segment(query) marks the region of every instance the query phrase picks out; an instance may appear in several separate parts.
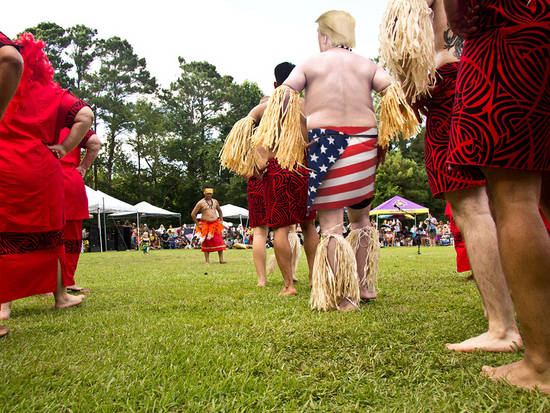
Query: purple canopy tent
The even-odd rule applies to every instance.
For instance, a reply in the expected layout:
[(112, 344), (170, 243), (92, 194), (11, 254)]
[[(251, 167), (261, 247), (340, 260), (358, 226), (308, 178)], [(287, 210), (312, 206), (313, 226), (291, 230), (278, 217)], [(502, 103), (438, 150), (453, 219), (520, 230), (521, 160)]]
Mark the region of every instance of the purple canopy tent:
[(383, 203), (372, 210), (371, 210), (369, 215), (377, 215), (377, 225), (378, 223), (378, 215), (405, 215), (407, 214), (414, 215), (416, 226), (416, 215), (421, 214), (429, 214), (429, 209), (399, 196), (394, 196), (394, 197)]

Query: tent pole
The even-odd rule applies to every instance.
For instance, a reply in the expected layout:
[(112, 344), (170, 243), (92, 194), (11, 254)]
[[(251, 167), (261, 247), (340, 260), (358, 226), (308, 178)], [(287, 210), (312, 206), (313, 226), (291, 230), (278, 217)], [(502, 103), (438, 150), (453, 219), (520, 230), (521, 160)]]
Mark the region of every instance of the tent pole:
[(101, 216), (99, 207), (97, 211), (98, 217), (98, 232), (100, 244), (100, 252), (103, 252), (102, 234), (101, 228), (102, 230), (101, 224), (101, 220), (100, 218)]
[(106, 221), (105, 206), (104, 197), (103, 200), (103, 211), (104, 219), (103, 221), (104, 227), (103, 227), (105, 239), (105, 251), (109, 250), (108, 249), (107, 241), (106, 226)]

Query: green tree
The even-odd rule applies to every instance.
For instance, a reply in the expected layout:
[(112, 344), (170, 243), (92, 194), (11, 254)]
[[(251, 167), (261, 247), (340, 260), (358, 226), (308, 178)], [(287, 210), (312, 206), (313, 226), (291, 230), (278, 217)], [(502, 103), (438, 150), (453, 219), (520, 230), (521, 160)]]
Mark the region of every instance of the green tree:
[(114, 37), (104, 40), (99, 40), (97, 44), (97, 54), (100, 64), (99, 70), (89, 76), (91, 97), (89, 102), (95, 105), (97, 115), (104, 124), (106, 131), (106, 187), (110, 190), (112, 182), (115, 154), (119, 149), (121, 143), (118, 138), (122, 133), (131, 131), (133, 116), (133, 106), (132, 99), (141, 96), (153, 93), (156, 88), (156, 82), (147, 69), (145, 59), (138, 58), (129, 42), (118, 37)]
[(71, 42), (71, 38), (65, 29), (57, 24), (52, 22), (42, 22), (36, 26), (25, 29), (24, 31), (32, 33), (35, 39), (42, 39), (45, 43), (44, 50), (55, 71), (54, 80), (60, 84), (62, 88), (71, 89), (74, 85), (69, 73), (72, 68), (71, 63), (67, 62), (64, 55)]
[(244, 116), (257, 104), (262, 94), (255, 83), (245, 82), (241, 85), (235, 84), (230, 76), (221, 76), (212, 64), (205, 62), (187, 62), (180, 57), (180, 76), (162, 95), (163, 106), (172, 136), (167, 142), (165, 150), (166, 159), (170, 162), (171, 175), (179, 175), (182, 179), (174, 196), (184, 212), (190, 210), (202, 193), (201, 188), (207, 184), (218, 188), (217, 193), (224, 193), (224, 202), (246, 203), (246, 184), (241, 178), (235, 178), (227, 171), (220, 171), (218, 155), (225, 137), (235, 121)]

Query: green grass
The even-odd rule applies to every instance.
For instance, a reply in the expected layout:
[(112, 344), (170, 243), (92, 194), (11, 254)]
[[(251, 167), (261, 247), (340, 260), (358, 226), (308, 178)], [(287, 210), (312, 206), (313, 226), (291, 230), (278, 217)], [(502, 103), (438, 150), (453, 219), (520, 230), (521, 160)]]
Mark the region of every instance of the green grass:
[(51, 298), (34, 297), (15, 302), (9, 325), (13, 332), (0, 342), (0, 411), (99, 412), (128, 411), (401, 411), (484, 411), (537, 412), (550, 411), (550, 397), (539, 393), (523, 391), (479, 377), (482, 365), (498, 365), (520, 359), (522, 354), (453, 353), (445, 349), (444, 343), (462, 340), (487, 329), (475, 284), (461, 281), (454, 269), (454, 249), (441, 246), (434, 249), (424, 248), (419, 256), (413, 248), (382, 249), (378, 299), (354, 313), (319, 313), (310, 311), (305, 259), (300, 262), (298, 297), (277, 298), (282, 282), (279, 274), (270, 277), (266, 289), (257, 289), (250, 251), (226, 251), (227, 265), (204, 266), (201, 251), (154, 251), (148, 256), (135, 252), (94, 253), (82, 255), (76, 281), (91, 290), (83, 307), (54, 312)]

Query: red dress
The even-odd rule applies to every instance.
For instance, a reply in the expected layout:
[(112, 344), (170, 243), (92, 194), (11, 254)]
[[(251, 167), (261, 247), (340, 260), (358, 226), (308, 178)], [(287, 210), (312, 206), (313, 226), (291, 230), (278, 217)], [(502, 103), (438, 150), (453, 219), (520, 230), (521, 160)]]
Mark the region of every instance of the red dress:
[(450, 222), (450, 229), (454, 239), (454, 244), (457, 256), (457, 272), (463, 272), (470, 271), (471, 269), (468, 257), (464, 240), (453, 218), (451, 209), (451, 205), (447, 202), (445, 213)]
[[(63, 234), (63, 239), (65, 254), (64, 260), (62, 265), (63, 275), (63, 285), (70, 286), (75, 284), (74, 276), (78, 263), (82, 242), (82, 221), (89, 218), (88, 207), (88, 200), (86, 194), (84, 181), (82, 176), (76, 169), (81, 161), (81, 149), (86, 147), (87, 140), (95, 133), (90, 130), (86, 135), (81, 144), (70, 153), (65, 156), (61, 161), (64, 180), (64, 206), (65, 224)], [(71, 129), (64, 128), (60, 135), (59, 142), (63, 142)]]
[(82, 104), (80, 100), (46, 79), (35, 80), (25, 59), (25, 49), (23, 53), (25, 69), (21, 83), (0, 124), (0, 302), (5, 302), (32, 295), (55, 291), (57, 279), (57, 265), (63, 258), (63, 177), (60, 162), (45, 145), (56, 143), (62, 128), (72, 126), (75, 116)]

